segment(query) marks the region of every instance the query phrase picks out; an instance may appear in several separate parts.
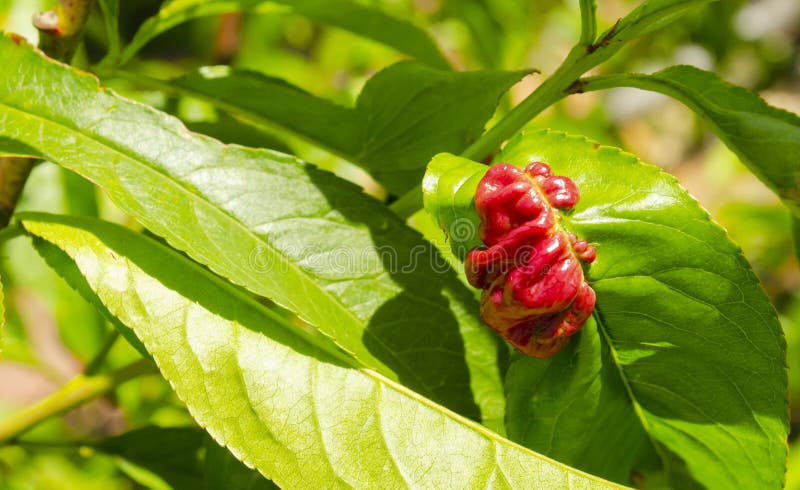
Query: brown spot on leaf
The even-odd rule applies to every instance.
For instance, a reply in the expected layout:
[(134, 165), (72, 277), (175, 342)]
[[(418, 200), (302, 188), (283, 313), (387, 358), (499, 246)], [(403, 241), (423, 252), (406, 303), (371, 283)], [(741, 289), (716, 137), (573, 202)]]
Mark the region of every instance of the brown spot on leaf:
[(14, 33), (10, 33), (9, 38), (18, 46), (24, 43), (26, 43), (26, 38), (18, 34)]

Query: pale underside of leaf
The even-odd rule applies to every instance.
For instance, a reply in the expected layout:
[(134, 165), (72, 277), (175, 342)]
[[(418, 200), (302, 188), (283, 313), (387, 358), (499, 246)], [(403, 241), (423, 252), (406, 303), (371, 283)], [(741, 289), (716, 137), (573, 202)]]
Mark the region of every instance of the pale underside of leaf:
[(197, 422), (242, 460), (285, 488), (355, 487), (414, 488), (607, 488), (613, 485), (536, 455), (433, 403), (370, 370), (348, 367), (299, 337), (300, 331), (187, 259), (130, 230), (94, 220), (30, 215), (22, 217), (27, 231), (54, 244), (70, 256), (108, 309), (136, 332)]

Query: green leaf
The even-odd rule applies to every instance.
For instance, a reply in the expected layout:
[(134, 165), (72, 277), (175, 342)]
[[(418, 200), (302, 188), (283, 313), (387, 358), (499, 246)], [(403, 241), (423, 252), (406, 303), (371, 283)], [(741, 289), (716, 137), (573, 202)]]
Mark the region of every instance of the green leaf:
[(0, 360), (2, 357), (3, 350), (3, 346), (5, 339), (5, 304), (5, 300), (3, 288), (2, 277), (0, 277)]
[(121, 50), (121, 42), (119, 30), (119, 0), (99, 0), (98, 2), (103, 14), (108, 42), (108, 51), (106, 55), (107, 59), (111, 60), (116, 64), (120, 58)]
[(205, 490), (227, 490), (231, 489), (242, 490), (274, 490), (278, 488), (274, 483), (264, 477), (259, 473), (247, 467), (234, 457), (229, 450), (219, 445), (211, 437), (206, 437), (204, 464)]
[(230, 112), (279, 126), (366, 169), (391, 192), (400, 195), (419, 184), (426, 164), (438, 151), (460, 152), (482, 133), (485, 124), (493, 114), (500, 96), (530, 71), (507, 72), (497, 71), (451, 72), (433, 69), (414, 62), (401, 62), (381, 71), (367, 82), (354, 109), (343, 107), (312, 95), (281, 80), (248, 71), (234, 70), (226, 66), (207, 67), (171, 83), (183, 93), (202, 98)]
[(756, 94), (743, 88), (729, 84), (713, 73), (689, 66), (673, 66), (651, 75), (629, 74), (585, 78), (582, 88), (587, 91), (625, 86), (660, 92), (678, 100), (709, 122), (713, 130), (756, 176), (779, 195), (790, 208), (795, 216), (800, 217), (800, 165), (797, 160), (800, 153), (800, 118), (795, 114), (770, 106)]
[(689, 12), (699, 7), (718, 0), (646, 0), (628, 14), (617, 24), (600, 36), (600, 40), (613, 38), (616, 43), (624, 44), (638, 37), (660, 29), (675, 21)]
[(178, 489), (205, 488), (199, 453), (205, 441), (205, 434), (200, 429), (186, 428), (170, 428), (146, 427), (103, 440), (94, 447), (104, 453), (114, 455), (155, 475), (170, 487)]
[(173, 0), (164, 4), (159, 13), (145, 21), (129, 44), (122, 52), (119, 64), (125, 64), (147, 43), (160, 34), (184, 22), (206, 16), (218, 15), (223, 13), (264, 10), (277, 5), (318, 22), (340, 28), (372, 40), (385, 44), (413, 57), (433, 67), (449, 70), (450, 66), (434, 42), (426, 32), (409, 22), (392, 17), (380, 11), (349, 0)]
[(93, 446), (97, 450), (117, 457), (131, 476), (143, 474), (150, 482), (137, 481), (151, 488), (156, 481), (159, 486), (178, 490), (200, 488), (207, 490), (233, 489), (238, 490), (260, 490), (275, 489), (274, 484), (255, 471), (246, 467), (227, 450), (216, 443), (201, 429), (192, 427), (164, 428), (152, 426), (130, 431), (118, 436), (108, 438)]
[[(513, 139), (495, 159), (522, 166), (533, 160), (548, 162), (556, 174), (569, 176), (580, 186), (581, 202), (563, 219), (564, 227), (597, 246), (597, 258), (586, 274), (598, 297), (594, 318), (563, 352), (545, 361), (517, 355), (507, 375), (507, 427), (510, 437), (533, 449), (618, 481), (627, 481), (632, 469), (644, 474), (654, 456), (676, 489), (694, 485), (692, 479), (709, 488), (780, 488), (786, 463), (787, 399), (786, 345), (776, 314), (743, 255), (675, 179), (621, 151), (581, 138), (553, 132), (528, 133)], [(440, 155), (431, 163), (424, 185), (426, 207), (445, 228), (458, 219), (476, 220), (472, 200), (478, 181), (488, 167), (449, 155)], [(631, 448), (630, 454), (607, 451), (609, 447)]]
[(76, 174), (67, 170), (61, 169), (61, 177), (64, 195), (64, 208), (68, 214), (96, 217), (99, 215), (98, 204), (96, 194), (96, 187), (90, 182)]
[[(403, 383), (458, 412), (494, 425), (502, 420), (504, 399), (497, 361), (496, 337), (481, 325), (476, 300), (428, 242), (377, 201), (363, 194), (360, 188), (288, 155), (221, 144), (215, 140), (191, 134), (174, 118), (99, 88), (94, 78), (45, 59), (33, 50), (4, 38), (0, 42), (0, 54), (9, 69), (0, 71), (0, 135), (30, 145), (43, 157), (80, 174), (100, 186), (119, 207), (169, 243), (224, 277), (295, 312), (369, 367)], [(44, 90), (57, 84), (61, 90)]]
[(219, 140), (223, 143), (270, 149), (289, 154), (292, 150), (279, 138), (253, 125), (242, 122), (221, 111), (213, 121), (183, 121), (189, 130), (207, 135)]
[(792, 218), (793, 229), (794, 245), (795, 254), (800, 263), (800, 217), (795, 215)]
[[(108, 334), (108, 329), (103, 315), (95, 309), (93, 305), (76, 297), (69, 285), (59, 281), (56, 286), (57, 292), (55, 309), (56, 321), (61, 339), (66, 347), (82, 361), (88, 361), (95, 356)], [(63, 191), (64, 210), (69, 214), (94, 217), (98, 216), (98, 206), (95, 193), (96, 187), (81, 176), (64, 169), (59, 169)]]
[(356, 367), (354, 362), (329, 350), (312, 337), (188, 259), (146, 237), (116, 225), (83, 218), (28, 215), (21, 218), (27, 231), (56, 245), (73, 259), (94, 291), (112, 313), (136, 331), (179, 396), (202, 427), (241, 460), (285, 488), (370, 487), (396, 488), (415, 487), (442, 488), (457, 486), (480, 488), (542, 486), (550, 488), (604, 488), (610, 484), (539, 456), (434, 403), (371, 370)]
[[(469, 31), (472, 39), (472, 47), (482, 66), (491, 67), (503, 66), (503, 58), (510, 54), (509, 50), (503, 51), (506, 32), (505, 31), (509, 26), (509, 16), (505, 16), (509, 10), (517, 14), (523, 9), (522, 4), (511, 3), (501, 4), (504, 9), (500, 12), (494, 12), (492, 7), (496, 8), (498, 4), (490, 4), (482, 0), (443, 0), (441, 15), (446, 18), (455, 18), (461, 21)], [(514, 20), (518, 21), (524, 19), (524, 15), (516, 15)], [(517, 9), (516, 13), (511, 9)]]
[(0, 145), (3, 149), (0, 155), (1, 158), (10, 157), (22, 157), (31, 158), (35, 157), (36, 153), (34, 149), (28, 146), (1, 136), (0, 137)]
[(356, 110), (362, 122), (361, 146), (354, 161), (359, 162), (393, 193), (401, 195), (420, 183), (427, 161), (440, 151), (460, 152), (482, 133), (485, 124), (495, 111), (500, 96), (530, 71), (505, 72), (497, 71), (485, 71), (450, 73), (430, 69), (417, 64), (401, 63), (380, 72), (365, 86), (358, 99)]
[[(654, 448), (643, 421), (638, 417), (636, 404), (632, 403), (616, 365), (613, 352), (605, 342), (595, 322), (591, 320), (583, 327), (583, 332), (557, 355), (548, 360), (534, 360), (515, 353), (506, 376), (506, 388), (509, 399), (507, 430), (513, 440), (558, 460), (617, 482), (635, 484), (634, 472), (645, 475), (649, 469), (647, 461), (662, 457)], [(692, 488), (690, 482), (669, 474), (673, 488)], [(666, 461), (661, 464), (676, 465), (667, 451), (662, 451)], [(609, 451), (602, 448), (626, 448), (622, 450)], [(648, 488), (652, 483), (645, 479)]]
[(789, 450), (790, 457), (788, 465), (787, 479), (785, 488), (788, 490), (800, 490), (800, 442), (795, 439)]
[[(123, 324), (113, 315), (107, 309), (93, 291), (71, 259), (59, 249), (44, 241), (34, 240), (33, 244), (39, 254), (52, 269), (56, 271), (59, 276), (63, 278), (67, 285), (77, 292), (84, 301), (93, 307), (92, 313), (98, 313), (112, 324), (129, 343), (145, 358), (150, 358), (150, 355), (132, 330)], [(62, 330), (62, 335), (67, 345), (75, 346), (78, 342), (69, 342), (73, 339), (87, 336), (86, 330), (92, 330), (94, 352), (96, 352), (105, 337), (105, 330), (99, 331), (99, 326), (93, 325), (81, 325), (77, 327), (73, 324), (68, 324), (64, 329), (71, 327), (80, 331), (76, 334), (72, 333), (65, 334)], [(88, 316), (81, 320), (94, 322), (98, 321), (92, 316)], [(62, 314), (61, 319), (66, 320), (67, 315)], [(91, 359), (87, 355), (84, 360)], [(77, 318), (78, 313), (72, 313)]]
[(183, 77), (172, 81), (170, 85), (185, 94), (206, 100), (232, 114), (242, 115), (289, 131), (322, 148), (350, 159), (358, 153), (361, 142), (361, 120), (356, 111), (313, 95), (283, 80), (252, 71), (234, 69), (228, 66), (213, 66), (202, 68)]

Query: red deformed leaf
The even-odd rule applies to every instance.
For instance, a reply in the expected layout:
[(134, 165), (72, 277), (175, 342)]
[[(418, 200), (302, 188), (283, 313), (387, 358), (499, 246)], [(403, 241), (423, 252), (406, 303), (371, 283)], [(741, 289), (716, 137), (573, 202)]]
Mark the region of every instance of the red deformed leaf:
[(492, 328), (497, 331), (521, 352), (534, 357), (547, 358), (557, 353), (582, 326), (591, 314), (595, 303), (595, 293), (585, 281), (581, 262), (592, 263), (597, 252), (588, 243), (563, 230), (558, 209), (571, 209), (579, 200), (579, 189), (569, 177), (553, 176), (549, 166), (541, 162), (533, 162), (523, 170), (509, 164), (492, 166), (480, 182), (475, 195), (475, 208), (481, 220), (480, 237), (486, 246), (472, 249), (466, 257), (466, 274), (471, 285), (483, 289), (481, 301), (481, 318)]

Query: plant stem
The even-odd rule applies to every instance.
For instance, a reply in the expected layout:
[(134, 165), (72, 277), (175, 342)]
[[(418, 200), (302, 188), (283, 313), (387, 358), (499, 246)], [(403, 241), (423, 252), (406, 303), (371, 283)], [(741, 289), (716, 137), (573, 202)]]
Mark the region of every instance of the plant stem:
[[(460, 155), (479, 162), (501, 145), (508, 138), (516, 133), (526, 124), (551, 105), (571, 93), (571, 88), (581, 75), (593, 67), (593, 58), (587, 50), (586, 46), (579, 45), (574, 47), (560, 67), (532, 93), (528, 97), (515, 107), (493, 127), (485, 133)], [(422, 207), (422, 188), (418, 186), (407, 193), (389, 207), (402, 219), (407, 219)]]
[(421, 186), (416, 186), (393, 203), (389, 207), (394, 213), (404, 219), (408, 218), (422, 208), (423, 204), (423, 196)]
[(39, 48), (50, 57), (65, 62), (69, 62), (77, 49), (82, 37), (84, 28), (92, 7), (94, 0), (62, 0), (55, 9), (40, 13), (34, 16), (33, 24), (39, 31), (40, 35)]
[(108, 39), (108, 52), (105, 57), (113, 62), (111, 63), (117, 63), (121, 52), (121, 41), (119, 31), (119, 1), (107, 1), (99, 3), (102, 11)]
[(579, 0), (580, 4), (581, 18), (581, 33), (580, 44), (584, 46), (591, 46), (594, 42), (597, 36), (596, 32), (597, 28), (596, 15), (596, 4), (595, 0)]
[(21, 195), (25, 183), (36, 161), (37, 160), (20, 157), (0, 157), (0, 229), (4, 228), (8, 225), (17, 203)]
[(622, 74), (614, 74), (580, 78), (573, 88), (573, 93), (581, 93), (600, 90), (604, 90), (621, 87), (633, 87), (645, 90), (651, 90), (660, 91), (656, 89), (662, 85), (658, 80), (648, 77), (650, 76), (631, 73), (626, 73)]
[(461, 156), (477, 161), (481, 161), (510, 137), (516, 133), (526, 124), (551, 105), (569, 94), (569, 89), (578, 78), (592, 67), (587, 61), (586, 48), (580, 45), (573, 48), (561, 66), (532, 93), (462, 153)]
[(68, 411), (111, 390), (127, 381), (146, 375), (155, 374), (159, 371), (150, 360), (142, 359), (108, 374), (87, 376), (83, 373), (74, 378), (56, 392), (42, 400), (26, 408), (14, 415), (0, 422), (0, 444), (8, 443), (48, 418)]
[[(615, 38), (619, 21), (596, 42), (586, 45), (581, 42), (574, 46), (558, 69), (524, 100), (503, 117), (498, 123), (485, 133), (462, 153), (461, 156), (475, 161), (481, 161), (493, 152), (506, 140), (521, 130), (524, 126), (548, 107), (566, 96), (581, 91), (575, 88), (581, 76), (616, 53), (624, 45)], [(419, 209), (423, 200), (417, 197), (422, 194), (419, 187), (410, 191), (391, 206), (401, 218), (406, 219)], [(588, 8), (592, 3), (581, 1), (582, 8)], [(588, 31), (585, 35), (589, 36), (592, 32)]]
[[(652, 19), (645, 23), (642, 18), (643, 5), (630, 13), (624, 18), (620, 19), (597, 39), (596, 32), (595, 2), (591, 0), (580, 0), (582, 19), (582, 32), (580, 41), (574, 46), (564, 61), (554, 73), (530, 95), (513, 109), (494, 126), (463, 152), (460, 156), (477, 161), (481, 161), (545, 109), (565, 96), (581, 91), (580, 77), (596, 66), (609, 59), (631, 40), (642, 33), (652, 29)], [(420, 193), (420, 189), (414, 189), (395, 203), (399, 214), (404, 220), (416, 211), (409, 203), (422, 202), (413, 196)], [(687, 8), (676, 5), (670, 15), (677, 16)]]

